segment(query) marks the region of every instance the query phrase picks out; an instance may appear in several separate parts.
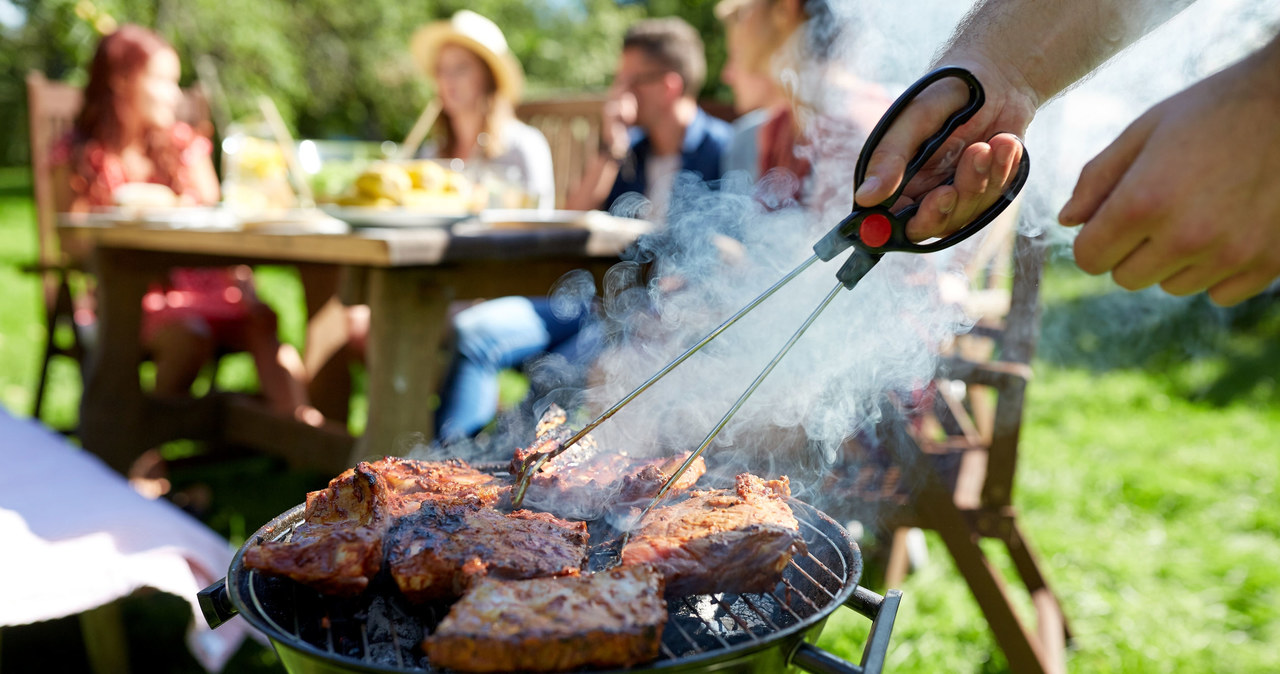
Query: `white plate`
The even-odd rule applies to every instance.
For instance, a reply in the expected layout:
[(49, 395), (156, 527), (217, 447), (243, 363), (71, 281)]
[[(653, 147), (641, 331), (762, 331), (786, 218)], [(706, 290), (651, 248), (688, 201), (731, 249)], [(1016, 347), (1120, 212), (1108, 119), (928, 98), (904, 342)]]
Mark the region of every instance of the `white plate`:
[(444, 214), (397, 208), (347, 207), (332, 205), (324, 205), (323, 210), (330, 215), (346, 222), (353, 227), (394, 227), (403, 228), (446, 227), (472, 216), (467, 213)]
[(589, 211), (522, 209), (488, 209), (479, 213), (478, 220), (483, 224), (495, 227), (528, 227), (551, 226), (567, 226), (586, 227)]

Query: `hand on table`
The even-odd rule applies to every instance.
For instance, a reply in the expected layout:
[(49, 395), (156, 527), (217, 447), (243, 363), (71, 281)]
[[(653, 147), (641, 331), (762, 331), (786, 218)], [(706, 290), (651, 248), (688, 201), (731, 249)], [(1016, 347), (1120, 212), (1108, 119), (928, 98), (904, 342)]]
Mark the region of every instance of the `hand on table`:
[[(957, 231), (996, 201), (1016, 172), (1023, 150), (1020, 139), (1036, 110), (1036, 98), (1027, 87), (1017, 85), (1016, 73), (1005, 73), (986, 60), (975, 57), (956, 57), (943, 62), (968, 68), (983, 86), (987, 101), (974, 117), (955, 131), (927, 165), (909, 183), (898, 206), (920, 201), (920, 209), (907, 225), (908, 237), (915, 242)], [(967, 90), (957, 79), (951, 78), (933, 84), (907, 106), (882, 139), (869, 160), (866, 180), (856, 188), (855, 201), (858, 206), (874, 206), (891, 196), (901, 182), (908, 162), (922, 143), (942, 126), (944, 120), (967, 102)], [(954, 173), (954, 184), (938, 186)]]
[(1074, 245), (1077, 264), (1089, 274), (1111, 272), (1117, 284), (1132, 290), (1158, 283), (1170, 294), (1185, 295), (1208, 289), (1211, 300), (1223, 306), (1233, 305), (1264, 290), (1280, 273), (1280, 50), (1273, 45), (1270, 56), (1260, 52), (1160, 103), (1140, 117), (1086, 167), (1058, 219), (1065, 225), (1084, 224)]

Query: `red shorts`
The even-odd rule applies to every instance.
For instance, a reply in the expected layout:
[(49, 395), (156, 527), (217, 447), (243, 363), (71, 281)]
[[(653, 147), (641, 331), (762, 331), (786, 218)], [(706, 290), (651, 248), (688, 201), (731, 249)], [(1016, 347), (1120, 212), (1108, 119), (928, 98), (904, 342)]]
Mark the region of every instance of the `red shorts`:
[(245, 296), (244, 282), (237, 278), (231, 268), (191, 268), (173, 270), (167, 288), (155, 284), (143, 297), (143, 312), (141, 332), (142, 343), (148, 343), (162, 326), (196, 319), (207, 325), (216, 344), (232, 346), (242, 344), (250, 318), (248, 302), (252, 299)]

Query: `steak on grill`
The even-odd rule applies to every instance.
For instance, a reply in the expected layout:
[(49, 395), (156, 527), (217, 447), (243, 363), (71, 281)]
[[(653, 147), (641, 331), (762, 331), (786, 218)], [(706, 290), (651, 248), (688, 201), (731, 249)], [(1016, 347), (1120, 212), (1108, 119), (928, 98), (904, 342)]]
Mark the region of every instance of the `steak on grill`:
[(490, 508), (479, 508), (465, 504), (428, 501), (415, 513), (402, 517), (390, 535), (387, 557), (391, 574), (404, 596), (415, 602), (459, 597), (478, 577), (487, 576), (510, 580), (578, 574), (588, 557), (588, 537), (586, 522), (570, 522), (547, 514), (522, 510), (506, 514)]
[(426, 637), (422, 647), (433, 665), (466, 672), (563, 671), (585, 667), (626, 667), (647, 662), (659, 657), (661, 636), (668, 617), (661, 574), (648, 566), (630, 566), (584, 576), (512, 581), (481, 579), (456, 603), (432, 635)]
[(667, 597), (726, 592), (766, 592), (775, 586), (794, 554), (804, 549), (798, 523), (786, 501), (791, 494), (787, 477), (769, 481), (745, 473), (737, 476), (735, 490), (694, 491), (684, 502), (656, 508), (644, 517), (621, 553), (622, 565), (649, 564), (659, 569), (665, 578)]
[[(662, 487), (691, 452), (668, 457), (648, 458), (630, 456), (624, 451), (602, 451), (592, 437), (588, 435), (564, 452), (546, 461), (531, 478), (523, 504), (573, 519), (596, 519), (607, 509), (622, 511), (638, 506), (643, 507)], [(517, 475), (520, 467), (538, 454), (553, 452), (573, 435), (566, 425), (567, 416), (559, 406), (552, 404), (537, 425), (537, 439), (529, 447), (516, 450), (512, 465), (512, 473)], [(690, 490), (706, 472), (706, 462), (699, 456), (670, 489), (669, 494), (679, 494)]]
[(388, 457), (375, 462), (361, 462), (331, 480), (327, 488), (308, 493), (303, 523), (296, 528), (288, 542), (266, 541), (245, 550), (244, 566), (270, 575), (287, 577), (327, 594), (353, 596), (363, 591), (382, 565), (384, 536), (398, 518), (415, 510), (424, 500), (446, 500), (489, 506), (497, 501), (510, 487), (458, 460), (431, 462)]

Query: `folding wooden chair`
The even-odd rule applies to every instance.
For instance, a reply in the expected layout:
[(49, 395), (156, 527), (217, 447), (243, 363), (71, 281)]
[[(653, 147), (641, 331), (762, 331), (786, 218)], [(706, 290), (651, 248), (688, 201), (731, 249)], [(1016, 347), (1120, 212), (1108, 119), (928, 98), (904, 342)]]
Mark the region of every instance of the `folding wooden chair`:
[[(884, 581), (887, 587), (899, 587), (907, 569), (906, 532), (913, 527), (937, 531), (970, 588), (1014, 672), (1065, 672), (1065, 645), (1070, 635), (1064, 615), (1017, 520), (1012, 501), (1025, 392), (1031, 376), (1030, 364), (1038, 333), (1038, 292), (1044, 253), (1042, 241), (1017, 234), (1013, 254), (1012, 284), (1005, 313), (997, 297), (994, 314), (983, 318), (971, 333), (959, 339), (929, 391), (908, 410), (901, 400), (886, 404), (885, 419), (874, 436), (851, 444), (848, 472), (832, 489), (839, 489), (849, 516), (873, 526), (878, 540), (889, 542)], [(1032, 601), (1038, 628), (1032, 631), (1018, 612), (1008, 582), (980, 546), (981, 538), (1002, 541)]]

